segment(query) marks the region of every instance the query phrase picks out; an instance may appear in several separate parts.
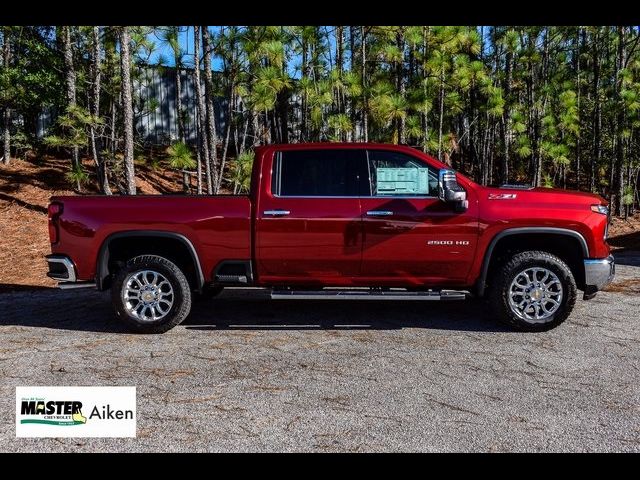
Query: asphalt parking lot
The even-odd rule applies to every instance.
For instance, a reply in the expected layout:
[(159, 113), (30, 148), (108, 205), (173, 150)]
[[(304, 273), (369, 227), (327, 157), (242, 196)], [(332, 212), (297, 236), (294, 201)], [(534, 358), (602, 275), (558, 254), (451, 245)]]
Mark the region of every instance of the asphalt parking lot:
[[(216, 299), (197, 303), (186, 323), (161, 336), (130, 335), (112, 317), (108, 294), (91, 291), (27, 290), (0, 294), (0, 451), (553, 451), (640, 451), (640, 255), (618, 255), (616, 285), (589, 302), (579, 301), (570, 320), (553, 331), (536, 334), (511, 332), (494, 321), (481, 302), (423, 303), (270, 301), (263, 291), (228, 290)], [(14, 421), (15, 385), (135, 385), (138, 392), (138, 435), (136, 439), (16, 439)]]

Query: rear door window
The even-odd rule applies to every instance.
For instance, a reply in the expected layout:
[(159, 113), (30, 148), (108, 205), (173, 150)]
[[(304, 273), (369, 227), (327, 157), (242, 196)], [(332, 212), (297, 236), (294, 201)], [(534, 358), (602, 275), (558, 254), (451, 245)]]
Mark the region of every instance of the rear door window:
[(357, 197), (361, 173), (365, 172), (366, 166), (366, 151), (358, 149), (322, 149), (318, 150), (297, 150), (279, 152), (276, 157), (272, 177), (272, 193), (277, 196), (286, 197)]

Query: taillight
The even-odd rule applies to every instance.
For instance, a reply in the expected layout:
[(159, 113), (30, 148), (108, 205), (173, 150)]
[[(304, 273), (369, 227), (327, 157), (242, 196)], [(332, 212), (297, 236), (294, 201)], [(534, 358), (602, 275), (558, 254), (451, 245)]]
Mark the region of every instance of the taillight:
[(608, 215), (609, 211), (608, 206), (604, 205), (596, 204), (592, 205), (591, 206), (591, 210), (596, 213), (598, 213), (604, 215)]
[(62, 204), (55, 202), (48, 205), (48, 229), (49, 233), (50, 243), (53, 244), (57, 243), (59, 238), (58, 231), (58, 217), (62, 214), (63, 208)]

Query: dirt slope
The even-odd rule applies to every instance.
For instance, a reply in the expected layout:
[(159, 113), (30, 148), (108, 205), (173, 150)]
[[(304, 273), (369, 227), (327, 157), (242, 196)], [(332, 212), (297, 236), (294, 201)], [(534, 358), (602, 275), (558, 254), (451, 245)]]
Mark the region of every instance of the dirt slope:
[[(0, 290), (17, 290), (25, 286), (48, 287), (55, 286), (55, 282), (46, 276), (47, 267), (43, 256), (49, 253), (46, 207), (52, 195), (76, 195), (65, 175), (69, 168), (69, 161), (51, 158), (47, 158), (38, 164), (28, 161), (13, 159), (9, 166), (0, 166), (0, 266)], [(154, 194), (180, 192), (181, 186), (179, 174), (161, 165), (155, 170), (145, 165), (136, 165), (138, 192), (146, 194)], [(97, 193), (93, 184), (84, 188), (84, 193)], [(88, 171), (92, 170), (90, 162), (86, 162), (85, 166)]]

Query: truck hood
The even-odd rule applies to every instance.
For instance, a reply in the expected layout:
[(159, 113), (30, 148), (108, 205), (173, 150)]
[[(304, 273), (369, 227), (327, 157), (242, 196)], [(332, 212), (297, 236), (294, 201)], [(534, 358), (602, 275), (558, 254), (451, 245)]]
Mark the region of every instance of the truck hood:
[(608, 205), (608, 201), (601, 196), (596, 194), (574, 190), (567, 190), (556, 188), (534, 187), (536, 188), (514, 188), (506, 186), (504, 187), (485, 187), (483, 192), (486, 199), (495, 200), (515, 201), (519, 203), (544, 204), (555, 203), (560, 207), (564, 204), (575, 204), (586, 205), (597, 204)]

